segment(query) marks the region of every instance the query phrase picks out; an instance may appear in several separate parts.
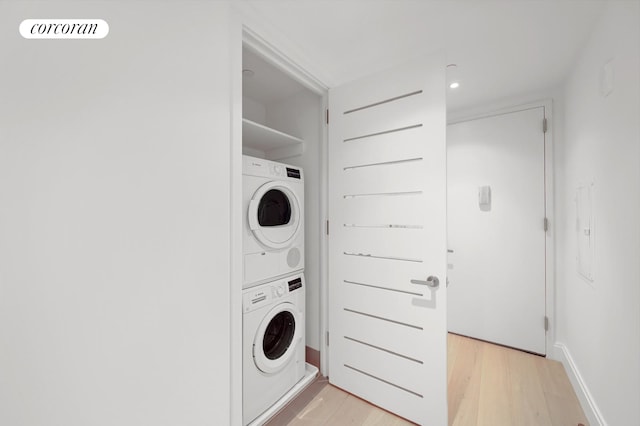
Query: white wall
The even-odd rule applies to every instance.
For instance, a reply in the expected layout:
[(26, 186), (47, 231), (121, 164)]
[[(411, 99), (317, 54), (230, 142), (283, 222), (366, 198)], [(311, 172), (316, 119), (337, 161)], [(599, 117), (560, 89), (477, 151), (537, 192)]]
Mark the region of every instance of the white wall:
[(242, 117), (263, 125), (266, 123), (266, 110), (265, 106), (254, 100), (246, 96), (242, 96)]
[[(638, 219), (640, 215), (640, 59), (639, 2), (607, 2), (604, 14), (580, 56), (566, 83), (561, 114), (564, 118), (564, 136), (561, 144), (556, 146), (557, 270), (557, 306), (558, 318), (557, 339), (566, 364), (584, 388), (577, 388), (593, 424), (628, 425), (640, 423), (640, 230)], [(592, 284), (578, 276), (576, 262), (577, 248), (575, 194), (579, 183), (595, 182), (595, 279)], [(600, 95), (600, 72), (607, 61), (613, 62), (615, 87), (608, 97)]]
[[(199, 425), (230, 424), (229, 286), (230, 112), (229, 20), (226, 2), (174, 2), (26, 3), (4, 2), (0, 4), (0, 209), (0, 424), (13, 426), (64, 425)], [(23, 18), (53, 18), (100, 18), (110, 23), (110, 33), (104, 40), (24, 40), (17, 32)]]
[(282, 101), (268, 105), (266, 113), (267, 125), (299, 137), (305, 141), (303, 155), (279, 160), (286, 163), (302, 167), (304, 171), (305, 183), (305, 271), (306, 293), (306, 345), (316, 350), (320, 350), (320, 241), (322, 237), (322, 214), (320, 206), (321, 174), (321, 150), (322, 120), (323, 116), (321, 98), (311, 92), (304, 90)]

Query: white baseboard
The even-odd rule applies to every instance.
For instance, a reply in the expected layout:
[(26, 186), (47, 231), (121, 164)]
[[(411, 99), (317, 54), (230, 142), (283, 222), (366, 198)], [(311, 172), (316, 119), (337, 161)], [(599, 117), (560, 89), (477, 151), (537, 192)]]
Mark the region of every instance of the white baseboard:
[(559, 361), (563, 364), (586, 417), (591, 426), (608, 426), (599, 410), (570, 353), (568, 348), (562, 343), (556, 342), (554, 346), (555, 351), (555, 355)]

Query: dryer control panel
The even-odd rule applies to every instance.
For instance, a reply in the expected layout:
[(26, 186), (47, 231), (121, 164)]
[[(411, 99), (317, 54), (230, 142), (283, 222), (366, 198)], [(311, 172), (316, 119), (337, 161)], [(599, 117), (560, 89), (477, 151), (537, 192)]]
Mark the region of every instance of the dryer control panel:
[(285, 166), (280, 164), (273, 163), (269, 163), (269, 171), (271, 175), (276, 176), (283, 176), (285, 172)]
[(301, 168), (260, 158), (243, 155), (243, 174), (253, 176), (268, 177), (280, 180), (288, 180), (303, 181), (303, 171)]

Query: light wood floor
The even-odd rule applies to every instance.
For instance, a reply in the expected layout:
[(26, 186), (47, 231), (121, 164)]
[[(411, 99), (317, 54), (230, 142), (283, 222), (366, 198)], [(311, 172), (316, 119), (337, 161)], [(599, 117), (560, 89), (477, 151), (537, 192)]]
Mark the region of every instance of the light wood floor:
[[(534, 426), (569, 426), (588, 425), (562, 364), (534, 355), (488, 343), (450, 334), (448, 341), (448, 389), (449, 425), (462, 426), (488, 425), (493, 426), (529, 425)], [(288, 414), (278, 415), (268, 426), (293, 425), (407, 425), (412, 424), (324, 382), (315, 383), (312, 395), (288, 408)]]

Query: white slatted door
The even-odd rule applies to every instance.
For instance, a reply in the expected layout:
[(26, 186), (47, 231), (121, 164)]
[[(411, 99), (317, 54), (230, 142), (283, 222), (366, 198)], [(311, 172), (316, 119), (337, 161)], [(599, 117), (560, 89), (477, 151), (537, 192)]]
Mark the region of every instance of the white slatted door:
[[(446, 129), (444, 60), (433, 57), (330, 90), (329, 159), (330, 198), (329, 275), (329, 374), (331, 383), (372, 403), (419, 424), (442, 426), (447, 424), (446, 365)], [(439, 279), (439, 287), (435, 287), (436, 280), (427, 281), (429, 275)]]

